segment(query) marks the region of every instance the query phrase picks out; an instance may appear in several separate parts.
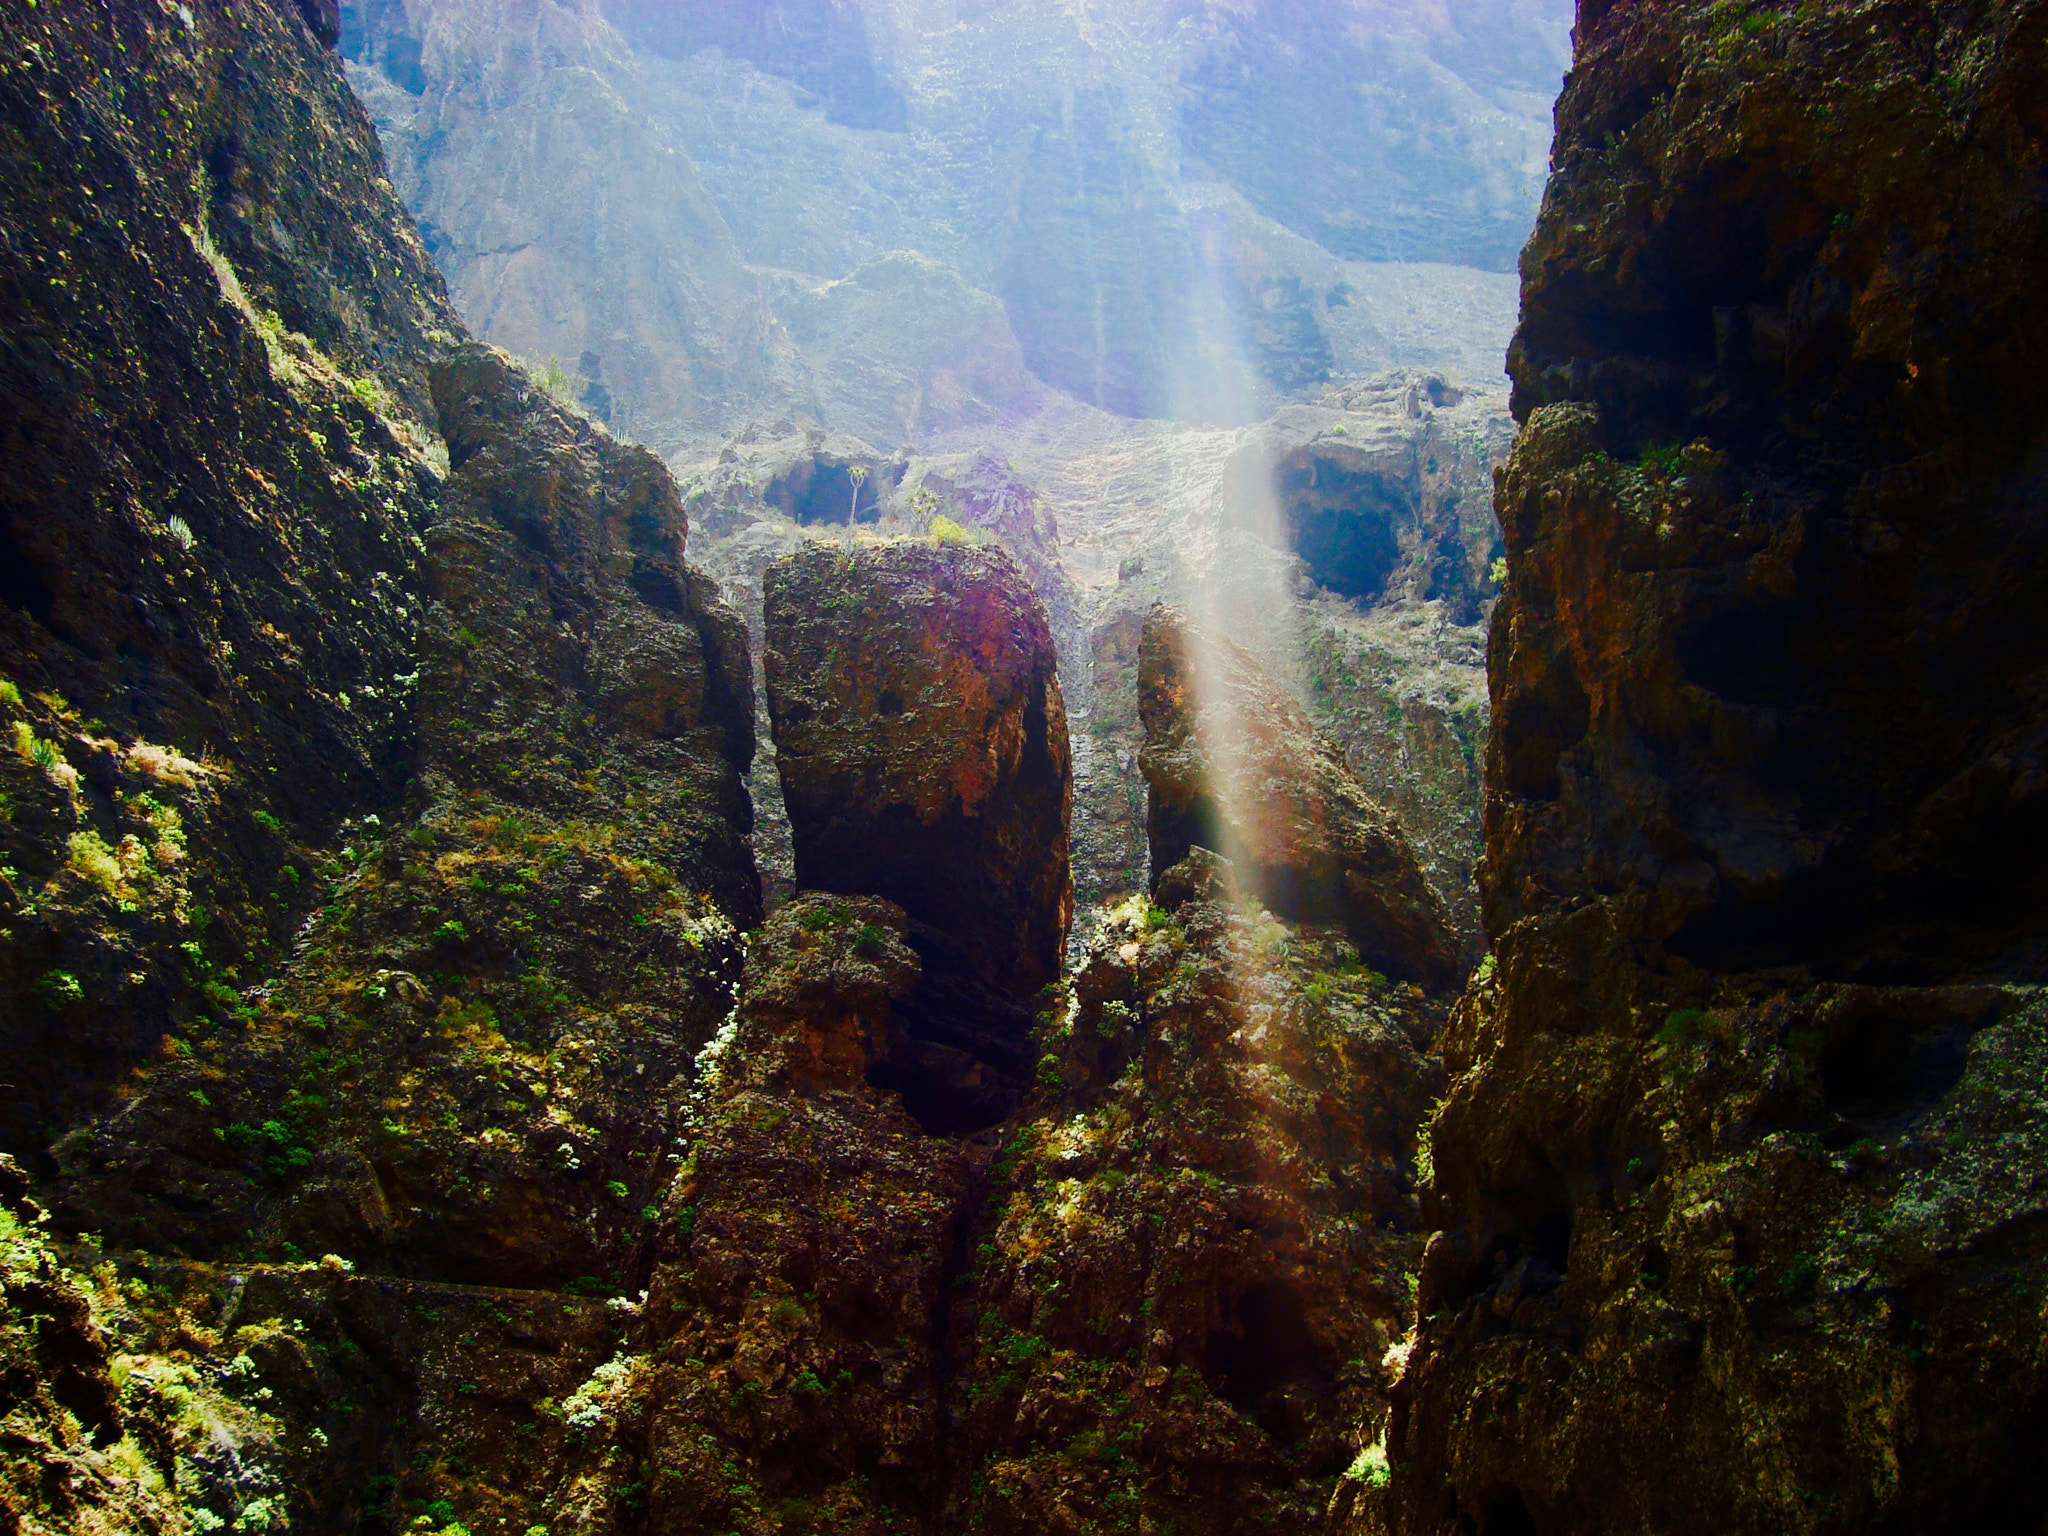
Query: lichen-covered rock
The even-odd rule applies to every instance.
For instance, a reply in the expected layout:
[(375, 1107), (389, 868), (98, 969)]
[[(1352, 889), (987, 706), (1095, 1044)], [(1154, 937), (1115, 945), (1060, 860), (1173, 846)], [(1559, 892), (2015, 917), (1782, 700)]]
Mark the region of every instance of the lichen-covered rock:
[(442, 337), (459, 328), (431, 262), (387, 183), (368, 122), (295, 6), (280, 1), (239, 6), (15, 7), (0, 32), (0, 399), (0, 830), (0, 1081), (0, 1142), (39, 1176), (49, 1170), (42, 1149), (77, 1118), (103, 1109), (118, 1078), (211, 1004), (184, 945), (224, 972), (272, 965), (314, 903), (297, 849), (326, 843), (341, 818), (387, 807), (405, 779), (416, 626), (425, 583), (419, 536), (432, 515), (440, 475), (426, 371)]
[(1192, 1533), (1306, 1529), (1318, 1523), (1337, 1482), (1384, 1418), (1393, 1369), (1385, 1354), (1404, 1331), (1409, 1277), (1422, 1248), (1412, 1173), (1417, 1128), (1443, 1077), (1428, 1047), (1439, 1013), (1410, 990), (1366, 971), (1338, 930), (1291, 930), (1233, 897), (1221, 861), (1199, 850), (1160, 881), (1182, 901), (1171, 913), (1136, 898), (1109, 915), (1073, 978), (1070, 1008), (1048, 1022), (1039, 1098), (1009, 1133), (976, 1230), (970, 1290), (952, 1318), (962, 1365), (954, 1408), (959, 1450), (944, 1528), (1015, 1532), (1172, 1528)]
[(1483, 896), (1495, 950), (1445, 1036), (1455, 1086), (1434, 1128), (1434, 1237), (1421, 1275), (1420, 1338), (1396, 1397), (1389, 1488), (1359, 1506), (1364, 1530), (1964, 1531), (2034, 1523), (2041, 1403), (2043, 963), (2048, 911), (2043, 865), (2048, 498), (2042, 492), (2048, 210), (2027, 195), (2048, 162), (2048, 12), (2038, 6), (1581, 4), (1576, 67), (1560, 108), (1556, 174), (1525, 262), (1524, 320), (1512, 361), (1523, 431), (1497, 497), (1510, 569), (1493, 632)]
[(0, 22), (0, 396), (0, 1129), (58, 1219), (45, 1226), (12, 1164), (0, 1170), (0, 1530), (143, 1531), (531, 1528), (557, 1512), (594, 1533), (632, 1521), (632, 1435), (617, 1348), (640, 1284), (691, 1057), (725, 1012), (758, 896), (744, 841), (752, 701), (743, 628), (684, 564), (682, 507), (657, 460), (558, 410), (502, 357), (467, 346), (332, 57), (332, 0), (17, 10)]
[(909, 998), (922, 973), (900, 910), (885, 902), (808, 895), (781, 908), (750, 945), (746, 980), (732, 1022), (707, 1054), (694, 1145), (663, 1216), (662, 1245), (647, 1303), (653, 1358), (644, 1396), (651, 1470), (648, 1517), (656, 1530), (841, 1530), (881, 1535), (910, 1511), (931, 1507), (945, 1458), (938, 1330), (971, 1180), (971, 1149), (926, 1135), (895, 1094), (867, 1081), (891, 1034), (891, 1007)]
[[(229, 1006), (172, 1037), (117, 1111), (63, 1139), (54, 1205), (63, 1222), (128, 1246), (220, 1260), (331, 1252), (387, 1274), (518, 1287), (628, 1281), (693, 1055), (717, 1027), (739, 968), (738, 930), (759, 919), (740, 776), (752, 749), (744, 631), (684, 566), (681, 504), (659, 461), (552, 405), (496, 352), (468, 343), (435, 370), (434, 387), (454, 466), (426, 545), (433, 600), (422, 620), (420, 758), (408, 816), (360, 822), (338, 854), (304, 862), (329, 899), (289, 962), (246, 1000), (216, 981)], [(204, 978), (217, 975), (203, 953), (189, 960)]]
[(1397, 824), (1363, 794), (1334, 745), (1321, 738), (1301, 707), (1250, 654), (1227, 640), (1194, 634), (1178, 612), (1156, 607), (1144, 622), (1138, 681), (1146, 744), (1139, 760), (1149, 786), (1148, 833), (1154, 870), (1164, 872), (1196, 845), (1225, 853), (1245, 886), (1275, 910), (1294, 919), (1345, 923), (1364, 958), (1391, 973), (1437, 989), (1457, 979), (1460, 957), (1443, 908)]
[[(352, 1273), (337, 1259), (224, 1268), (174, 1258), (58, 1245), (19, 1215), (0, 1218), (0, 1257), (9, 1319), (0, 1341), (6, 1364), (6, 1457), (0, 1460), (0, 1518), (25, 1531), (147, 1531), (173, 1536), (237, 1527), (291, 1533), (403, 1524), (422, 1512), (472, 1528), (528, 1528), (567, 1508), (587, 1530), (610, 1531), (609, 1502), (589, 1507), (590, 1463), (630, 1461), (632, 1416), (621, 1401), (631, 1304), (556, 1292), (493, 1290)], [(584, 1453), (591, 1431), (629, 1442), (598, 1459)]]
[(1072, 903), (1068, 847), (1071, 777), (1065, 714), (1044, 610), (1012, 562), (998, 549), (919, 541), (846, 549), (811, 545), (770, 568), (764, 592), (767, 689), (780, 777), (794, 836), (797, 879), (805, 887), (882, 895), (949, 938), (978, 980), (1022, 997), (1058, 975)]

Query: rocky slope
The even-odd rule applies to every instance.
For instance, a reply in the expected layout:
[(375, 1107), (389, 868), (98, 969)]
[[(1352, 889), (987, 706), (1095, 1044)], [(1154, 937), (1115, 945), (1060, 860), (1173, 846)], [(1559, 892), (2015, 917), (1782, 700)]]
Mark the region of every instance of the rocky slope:
[(1493, 632), (1483, 892), (1495, 949), (1445, 1039), (1455, 1086), (1433, 1130), (1435, 1237), (1422, 1271), (1420, 1336), (1395, 1400), (1391, 1485), (1359, 1513), (1365, 1528), (1410, 1531), (1952, 1531), (2031, 1521), (2030, 1468), (2040, 1455), (2042, 818), (2044, 523), (2040, 281), (2048, 229), (2037, 197), (2047, 134), (2048, 12), (2037, 6), (1588, 4), (1544, 216), (1524, 260), (1524, 321), (1511, 359), (1522, 431), (1499, 496), (1509, 575)]
[(459, 325), (404, 211), (384, 180), (368, 122), (296, 9), (263, 6), (244, 14), (144, 7), (88, 16), (44, 8), (10, 12), (0, 37), (0, 192), (10, 236), (0, 247), (0, 434), (0, 716), (9, 738), (0, 757), (0, 1073), (12, 1086), (0, 1111), (0, 1143), (31, 1162), (171, 1031), (242, 1005), (319, 899), (307, 852), (334, 845), (339, 822), (389, 805), (408, 775), (424, 545), (443, 467), (426, 371), (433, 351)]

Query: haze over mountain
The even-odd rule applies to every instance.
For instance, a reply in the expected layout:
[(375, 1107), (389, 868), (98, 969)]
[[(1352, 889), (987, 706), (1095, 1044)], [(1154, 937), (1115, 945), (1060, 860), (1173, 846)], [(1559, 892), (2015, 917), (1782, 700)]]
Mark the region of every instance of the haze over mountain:
[(1513, 259), (1533, 221), (1546, 163), (1550, 102), (1567, 61), (1570, 6), (1561, 0), (1274, 0), (1253, 4), (1038, 0), (751, 0), (708, 7), (630, 0), (361, 0), (342, 9), (350, 78), (376, 117), (396, 181), (462, 309), (486, 338), (528, 357), (558, 357), (613, 426), (669, 451), (755, 415), (792, 411), (886, 447), (1035, 410), (1046, 386), (1115, 413), (1242, 424), (1342, 378), (1409, 363), (1493, 377), (1512, 321)]

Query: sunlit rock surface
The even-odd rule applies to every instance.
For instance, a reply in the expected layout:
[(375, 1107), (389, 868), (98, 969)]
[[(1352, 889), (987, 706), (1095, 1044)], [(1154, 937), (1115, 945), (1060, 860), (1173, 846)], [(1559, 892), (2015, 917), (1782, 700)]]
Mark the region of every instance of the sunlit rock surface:
[(812, 543), (769, 569), (764, 587), (766, 672), (779, 775), (794, 837), (795, 876), (802, 886), (885, 896), (948, 937), (978, 980), (1022, 996), (1057, 978), (1073, 903), (1068, 851), (1071, 774), (1065, 714), (1045, 612), (1014, 565), (1000, 550), (922, 540), (842, 549)]
[(1252, 656), (1223, 637), (1192, 630), (1183, 614), (1155, 607), (1142, 629), (1137, 683), (1145, 741), (1139, 760), (1149, 788), (1147, 827), (1153, 867), (1165, 872), (1197, 845), (1227, 856), (1246, 890), (1290, 920), (1343, 924), (1367, 962), (1432, 988), (1445, 987), (1461, 975), (1457, 946), (1442, 904), (1432, 891), (1408, 842), (1383, 808), (1366, 798), (1333, 744), (1319, 737), (1304, 710)]
[(112, 1087), (172, 1031), (217, 1009), (204, 967), (236, 965), (249, 986), (283, 953), (318, 899), (297, 850), (326, 843), (341, 819), (388, 804), (405, 778), (418, 617), (427, 584), (418, 536), (432, 516), (439, 469), (427, 375), (437, 331), (459, 325), (403, 208), (382, 180), (369, 124), (294, 6), (264, 6), (245, 19), (130, 8), (98, 18), (23, 9), (0, 32), (0, 99), (9, 128), (0, 167), (0, 395), (0, 663), (8, 688), (0, 703), (0, 882), (0, 1146), (46, 1174), (43, 1149), (79, 1118), (107, 1107)]
[(119, 1112), (59, 1148), (66, 1176), (52, 1194), (60, 1218), (129, 1246), (219, 1260), (285, 1246), (415, 1277), (535, 1289), (616, 1271), (637, 1235), (686, 1065), (722, 1016), (737, 957), (736, 929), (759, 913), (738, 776), (751, 754), (752, 698), (740, 625), (683, 566), (681, 509), (661, 463), (553, 406), (491, 350), (470, 342), (436, 367), (433, 386), (453, 465), (425, 556), (433, 591), (420, 657), (423, 685), (414, 797), (390, 825), (362, 824), (343, 853), (309, 863), (334, 898), (242, 1020), (196, 1028), (142, 1077)]
[(1408, 1531), (1966, 1531), (2034, 1523), (2040, 1454), (2044, 1036), (2040, 996), (2048, 928), (2043, 866), (2048, 494), (2042, 479), (2045, 212), (2037, 197), (2048, 130), (2048, 33), (2038, 7), (1585, 5), (1545, 217), (1525, 258), (1524, 318), (1512, 359), (1523, 429), (1499, 495), (1509, 577), (1494, 623), (1483, 890), (1495, 951), (1445, 1036), (1454, 1087), (1434, 1129), (1433, 1239), (1421, 1280), (1421, 1336), (1395, 1400), (1391, 1495), (1362, 1528)]

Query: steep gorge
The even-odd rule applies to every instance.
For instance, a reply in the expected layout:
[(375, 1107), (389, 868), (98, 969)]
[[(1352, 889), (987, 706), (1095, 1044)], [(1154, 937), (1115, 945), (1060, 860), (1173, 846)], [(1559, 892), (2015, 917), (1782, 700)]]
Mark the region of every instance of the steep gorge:
[[(1115, 427), (1190, 473), (1203, 518), (1139, 517), (1077, 554), (1029, 477), (976, 447), (896, 458), (793, 422), (738, 434), (685, 481), (542, 380), (467, 334), (388, 182), (319, 0), (8, 10), (0, 24), (0, 397), (5, 403), (0, 784), (0, 1531), (607, 1533), (1939, 1531), (2028, 1524), (2042, 1431), (2041, 1010), (2042, 385), (2048, 10), (2039, 4), (1586, 0), (1512, 362), (1519, 435), (1496, 486), (1506, 570), (1488, 656), (1493, 730), (1440, 682), (1425, 726), (1387, 710), (1475, 640), (1496, 586), (1494, 527), (1474, 501), (1500, 446), (1493, 417), (1440, 373), (1343, 386), (1243, 427)], [(894, 131), (887, 71), (839, 68), (858, 8), (820, 0), (781, 33), (734, 25), (718, 42), (815, 94), (827, 123)], [(1159, 607), (1198, 562), (1226, 619), (1283, 592), (1309, 677)], [(1094, 815), (1150, 878), (1075, 922), (1074, 829)], [(1422, 802), (1484, 751), (1483, 962), (1456, 816)], [(800, 880), (771, 905), (750, 839), (762, 745)], [(1225, 692), (1254, 749), (1228, 761), (1186, 673), (1198, 643), (1226, 655)], [(1092, 751), (1149, 782), (1119, 822), (1078, 770)], [(1214, 155), (1258, 158), (1246, 124), (1195, 98)], [(1016, 455), (1052, 484), (1073, 440), (1048, 430)], [(793, 531), (821, 477), (853, 526)], [(1211, 46), (1210, 81), (1264, 44), (1251, 26)], [(1441, 778), (1401, 777), (1387, 741), (1442, 754)], [(1228, 488), (1272, 479), (1285, 538)], [(420, 69), (389, 34), (378, 68)]]

